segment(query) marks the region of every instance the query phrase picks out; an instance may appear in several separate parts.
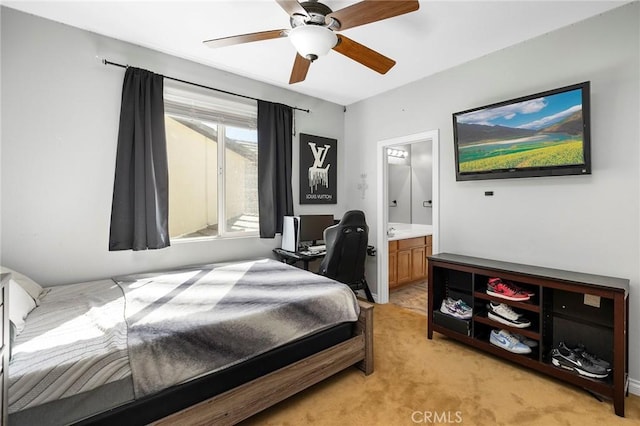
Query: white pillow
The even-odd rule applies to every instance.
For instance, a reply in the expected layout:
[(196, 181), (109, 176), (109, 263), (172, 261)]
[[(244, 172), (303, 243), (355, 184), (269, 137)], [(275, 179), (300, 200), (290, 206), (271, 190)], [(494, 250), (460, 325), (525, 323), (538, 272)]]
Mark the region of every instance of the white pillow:
[(43, 289), (42, 287), (30, 278), (24, 275), (9, 268), (4, 267), (0, 267), (0, 271), (3, 273), (10, 273), (12, 274), (11, 278), (25, 290), (34, 300), (38, 307), (40, 303), (40, 298), (44, 296), (48, 291)]
[(16, 335), (23, 331), (25, 325), (25, 320), (27, 316), (36, 306), (34, 299), (14, 280), (10, 278), (9, 297), (9, 319), (15, 324), (16, 330)]

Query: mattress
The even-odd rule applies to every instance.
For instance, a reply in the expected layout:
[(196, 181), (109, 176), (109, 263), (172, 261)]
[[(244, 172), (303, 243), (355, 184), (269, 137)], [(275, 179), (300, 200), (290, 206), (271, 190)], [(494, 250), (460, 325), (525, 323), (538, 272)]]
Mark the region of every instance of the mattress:
[(11, 426), (51, 426), (65, 424), (103, 426), (120, 425), (145, 425), (180, 410), (212, 397), (347, 340), (353, 336), (353, 323), (344, 323), (288, 344), (233, 366), (200, 378), (169, 388), (149, 397), (134, 400), (132, 378), (116, 381), (81, 394), (47, 403), (11, 414), (9, 418)]
[[(28, 316), (25, 330), (17, 337), (9, 372), (10, 417), (12, 424), (32, 424), (33, 419), (48, 419), (52, 425), (74, 422), (101, 411), (149, 400), (202, 378), (208, 379), (226, 370), (234, 373), (224, 379), (232, 384), (261, 373), (263, 367), (280, 368), (278, 355), (271, 361), (251, 365), (251, 359), (259, 359), (310, 337), (357, 319), (359, 309), (352, 291), (345, 285), (273, 260), (260, 260), (216, 265), (203, 265), (151, 274), (143, 274), (52, 288), (41, 305)], [(335, 336), (316, 341), (320, 346), (335, 341)], [(294, 357), (304, 352), (303, 345), (291, 350)], [(211, 390), (225, 391), (224, 387), (208, 385)]]

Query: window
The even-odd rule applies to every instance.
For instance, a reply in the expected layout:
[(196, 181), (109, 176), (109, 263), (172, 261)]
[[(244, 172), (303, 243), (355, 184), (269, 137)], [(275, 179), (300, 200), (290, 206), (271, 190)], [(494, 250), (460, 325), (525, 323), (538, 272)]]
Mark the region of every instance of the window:
[(227, 97), (208, 91), (204, 93), (165, 84), (165, 121), (167, 140), (169, 179), (169, 230), (171, 240), (217, 236), (257, 235), (259, 226), (258, 215), (257, 159), (257, 106), (255, 101), (240, 101), (235, 97)]

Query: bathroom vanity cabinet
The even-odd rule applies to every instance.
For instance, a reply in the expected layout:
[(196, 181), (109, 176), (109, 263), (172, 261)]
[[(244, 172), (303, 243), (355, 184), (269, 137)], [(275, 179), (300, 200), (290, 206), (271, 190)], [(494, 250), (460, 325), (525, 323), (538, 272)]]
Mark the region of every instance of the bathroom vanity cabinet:
[(389, 288), (392, 289), (410, 283), (422, 280), (428, 277), (427, 262), (427, 257), (432, 254), (432, 235), (389, 241), (388, 251), (389, 255), (388, 269), (389, 275)]

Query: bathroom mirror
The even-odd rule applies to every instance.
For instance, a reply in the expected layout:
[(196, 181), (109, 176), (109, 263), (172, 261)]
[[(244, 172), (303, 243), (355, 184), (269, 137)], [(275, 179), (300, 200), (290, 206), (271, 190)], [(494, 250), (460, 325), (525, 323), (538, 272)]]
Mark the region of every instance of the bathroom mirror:
[(388, 176), (388, 223), (403, 223), (432, 225), (432, 210), (431, 206), (432, 192), (432, 153), (431, 141), (424, 141), (415, 143), (390, 147), (387, 151)]

